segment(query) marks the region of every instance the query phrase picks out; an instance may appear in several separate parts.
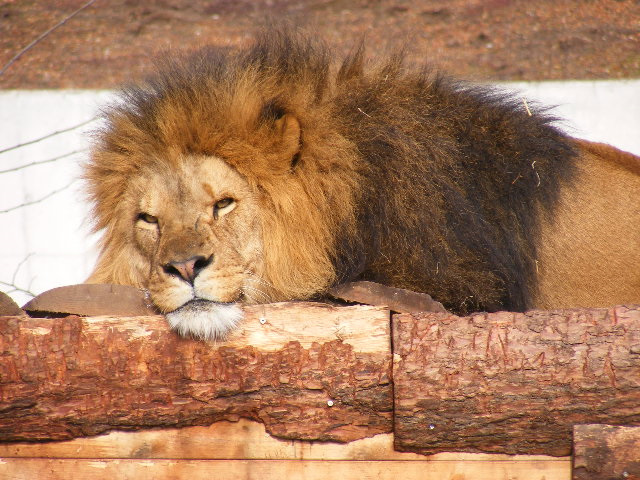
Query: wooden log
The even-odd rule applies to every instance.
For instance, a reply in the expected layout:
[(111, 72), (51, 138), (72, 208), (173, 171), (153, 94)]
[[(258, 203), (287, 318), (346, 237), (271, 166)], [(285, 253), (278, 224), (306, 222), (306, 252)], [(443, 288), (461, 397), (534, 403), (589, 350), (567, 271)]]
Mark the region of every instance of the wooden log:
[(386, 286), (378, 283), (366, 281), (358, 281), (338, 285), (330, 289), (328, 293), (335, 298), (347, 301), (378, 306), (385, 306), (396, 312), (405, 313), (432, 312), (447, 312), (441, 303), (436, 301), (428, 294), (397, 288)]
[[(108, 431), (209, 424), (224, 419), (250, 418), (264, 423), (268, 432), (285, 439), (350, 441), (392, 431), (391, 361), (388, 310), (371, 307), (339, 307), (302, 303), (249, 307), (243, 327), (226, 343), (215, 345), (179, 338), (169, 331), (163, 317), (34, 319), (10, 317), (0, 320), (0, 441), (8, 442), (74, 438)], [(627, 424), (640, 422), (640, 312), (637, 308), (619, 307), (608, 309), (544, 312), (484, 314), (461, 318), (446, 314), (394, 315), (395, 448), (415, 452), (468, 451), (568, 455), (571, 425), (588, 421)]]
[(226, 342), (217, 345), (180, 338), (169, 330), (163, 317), (114, 318), (110, 317), (44, 319), (11, 317), (0, 320), (0, 441), (58, 440), (98, 434), (114, 429), (132, 429), (209, 424), (224, 419), (250, 418), (264, 423), (269, 433), (282, 438), (344, 442), (392, 431), (392, 400), (389, 313), (385, 308), (363, 306), (337, 308), (308, 302), (247, 307), (242, 327)]
[(574, 430), (573, 480), (608, 480), (612, 479), (631, 480), (640, 480), (640, 427), (627, 427), (604, 425), (575, 425)]
[(572, 426), (579, 423), (604, 423), (620, 425), (640, 424), (640, 307), (620, 307), (613, 308), (543, 312), (478, 314), (466, 317), (443, 314), (394, 315), (392, 320), (394, 336), (395, 445), (398, 450), (428, 454), (444, 451), (471, 451), (557, 455), (568, 455), (571, 450)]
[(25, 316), (26, 314), (13, 300), (11, 297), (3, 292), (0, 292), (0, 316)]
[(60, 287), (46, 291), (32, 299), (22, 307), (32, 316), (38, 317), (76, 315), (93, 316), (109, 315), (114, 316), (142, 316), (155, 315), (159, 313), (154, 309), (148, 296), (144, 291), (130, 286), (107, 284), (80, 284)]

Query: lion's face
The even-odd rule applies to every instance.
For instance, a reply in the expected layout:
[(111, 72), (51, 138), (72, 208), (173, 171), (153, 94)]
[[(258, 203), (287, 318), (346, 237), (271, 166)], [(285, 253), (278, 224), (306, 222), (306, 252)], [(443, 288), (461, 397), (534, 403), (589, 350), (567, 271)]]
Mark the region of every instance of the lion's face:
[(258, 201), (249, 184), (239, 173), (222, 160), (214, 157), (197, 156), (181, 160), (177, 171), (167, 172), (155, 165), (155, 169), (144, 172), (130, 184), (131, 200), (129, 204), (133, 244), (139, 255), (140, 266), (147, 276), (146, 285), (156, 306), (164, 313), (171, 312), (197, 299), (220, 303), (251, 301), (264, 290), (255, 284), (260, 273), (262, 248)]
[[(311, 298), (325, 291), (354, 264), (341, 250), (356, 251), (361, 244), (357, 239), (359, 187), (366, 168), (355, 143), (341, 133), (342, 123), (337, 121), (333, 106), (322, 99), (330, 88), (325, 57), (299, 71), (288, 57), (265, 55), (224, 55), (204, 49), (190, 59), (176, 60), (143, 85), (126, 89), (117, 103), (108, 108), (85, 171), (95, 230), (102, 232), (99, 261), (87, 282), (130, 285), (149, 290), (152, 301), (179, 333), (210, 339), (224, 338), (241, 316), (240, 304)], [(264, 59), (279, 61), (277, 68), (259, 66)]]

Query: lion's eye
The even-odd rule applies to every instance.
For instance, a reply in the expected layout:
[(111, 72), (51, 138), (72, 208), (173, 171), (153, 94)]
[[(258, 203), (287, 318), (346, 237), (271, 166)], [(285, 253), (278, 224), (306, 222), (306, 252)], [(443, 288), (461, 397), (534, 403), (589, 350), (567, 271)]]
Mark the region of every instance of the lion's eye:
[(141, 213), (138, 215), (138, 219), (150, 224), (156, 224), (158, 223), (158, 219), (154, 216), (147, 213)]
[(214, 204), (213, 211), (214, 218), (217, 219), (222, 216), (230, 212), (235, 208), (236, 204), (235, 200), (231, 198), (223, 198)]

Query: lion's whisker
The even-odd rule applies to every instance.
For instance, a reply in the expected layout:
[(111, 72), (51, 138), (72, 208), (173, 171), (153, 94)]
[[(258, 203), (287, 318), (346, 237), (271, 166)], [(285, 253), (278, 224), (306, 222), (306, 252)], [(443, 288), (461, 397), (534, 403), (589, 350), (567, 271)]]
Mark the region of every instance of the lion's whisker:
[(272, 303), (273, 299), (270, 295), (260, 289), (245, 285), (242, 289), (242, 293), (248, 298), (252, 301), (259, 300), (247, 291), (248, 290), (254, 294), (258, 294), (262, 299), (262, 303)]
[(244, 274), (250, 277), (251, 277), (252, 280), (270, 288), (276, 288), (273, 284), (262, 277), (250, 271), (245, 271)]

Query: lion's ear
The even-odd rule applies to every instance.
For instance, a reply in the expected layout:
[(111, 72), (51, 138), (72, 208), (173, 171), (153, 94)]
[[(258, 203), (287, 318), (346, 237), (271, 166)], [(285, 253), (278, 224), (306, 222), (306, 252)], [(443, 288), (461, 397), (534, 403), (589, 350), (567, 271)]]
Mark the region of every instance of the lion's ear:
[(293, 114), (285, 114), (277, 119), (274, 126), (275, 134), (278, 139), (279, 147), (282, 153), (282, 157), (291, 162), (291, 166), (294, 166), (301, 146), (301, 128), (298, 120)]

